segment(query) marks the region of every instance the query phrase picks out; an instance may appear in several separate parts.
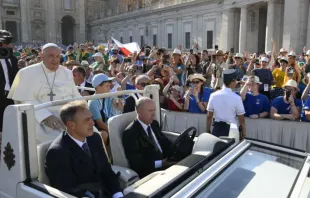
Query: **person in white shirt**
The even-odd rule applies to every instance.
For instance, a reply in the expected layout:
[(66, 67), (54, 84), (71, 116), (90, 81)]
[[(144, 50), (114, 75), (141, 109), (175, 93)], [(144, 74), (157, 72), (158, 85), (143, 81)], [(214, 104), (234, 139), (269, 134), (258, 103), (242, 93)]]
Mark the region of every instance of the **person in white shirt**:
[(236, 70), (232, 69), (228, 69), (223, 71), (223, 81), (224, 85), (221, 90), (215, 92), (211, 94), (207, 108), (208, 113), (207, 114), (207, 132), (211, 133), (210, 129), (211, 127), (213, 117), (214, 119), (212, 134), (218, 137), (223, 136), (228, 136), (230, 128), (230, 124), (233, 123), (238, 125), (238, 121), (235, 116), (238, 116), (239, 122), (242, 129), (241, 138), (245, 137), (246, 133), (245, 126), (245, 118), (244, 116), (245, 112), (243, 104), (241, 97), (232, 91), (235, 87), (237, 83), (237, 77)]
[[(18, 72), (8, 95), (8, 98), (12, 99), (17, 102), (36, 105), (47, 102), (58, 100), (69, 99), (77, 97), (81, 97), (75, 85), (73, 78), (72, 71), (64, 67), (59, 65), (61, 54), (60, 56), (61, 51), (57, 44), (49, 43), (42, 47), (43, 52), (42, 59), (44, 61), (22, 69)], [(59, 106), (54, 106), (38, 110), (35, 113), (35, 117), (37, 121), (37, 139), (40, 143), (54, 138), (59, 135), (59, 132), (63, 130), (64, 126), (59, 117)]]

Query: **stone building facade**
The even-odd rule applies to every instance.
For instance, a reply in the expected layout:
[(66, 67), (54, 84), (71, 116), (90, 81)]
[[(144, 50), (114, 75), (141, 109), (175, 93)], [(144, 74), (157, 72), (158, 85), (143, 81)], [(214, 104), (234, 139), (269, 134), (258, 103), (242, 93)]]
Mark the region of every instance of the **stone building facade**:
[(89, 40), (106, 43), (108, 39), (112, 36), (124, 43), (135, 41), (142, 45), (157, 45), (171, 50), (180, 44), (186, 50), (190, 49), (195, 42), (200, 49), (214, 50), (217, 45), (220, 49), (227, 50), (234, 49), (234, 52), (257, 52), (270, 51), (272, 38), (276, 43), (277, 49), (283, 47), (287, 49), (293, 48), (296, 52), (300, 52), (304, 46), (310, 47), (310, 0), (0, 0), (0, 28), (8, 29), (14, 34), (16, 41), (26, 43), (41, 43), (52, 42), (61, 43), (66, 45), (75, 41), (82, 42)]
[(94, 40), (100, 42), (104, 42), (111, 36), (126, 43), (126, 42), (135, 41), (141, 44), (157, 45), (172, 49), (179, 45), (188, 50), (194, 43), (198, 43), (199, 49), (203, 49), (214, 50), (216, 44), (220, 49), (227, 50), (234, 49), (234, 52), (259, 52), (270, 51), (272, 47), (271, 40), (275, 40), (278, 51), (282, 46), (288, 50), (292, 48), (297, 52), (301, 52), (304, 46), (310, 47), (310, 0), (109, 0), (107, 3), (107, 13), (100, 18), (92, 20), (88, 25), (89, 37)]
[(51, 42), (67, 44), (76, 41), (86, 41), (86, 25), (85, 12), (86, 14), (85, 0), (0, 0), (0, 28), (9, 30), (14, 36), (16, 42), (25, 43), (42, 43)]

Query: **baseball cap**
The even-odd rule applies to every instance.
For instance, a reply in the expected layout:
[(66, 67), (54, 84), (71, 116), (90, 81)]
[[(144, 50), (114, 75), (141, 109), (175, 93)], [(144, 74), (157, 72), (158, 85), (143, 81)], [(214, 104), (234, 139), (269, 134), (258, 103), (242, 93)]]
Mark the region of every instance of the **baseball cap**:
[(107, 75), (103, 74), (97, 74), (93, 77), (92, 82), (92, 86), (95, 88), (103, 82), (108, 82), (114, 80), (114, 77), (109, 78)]

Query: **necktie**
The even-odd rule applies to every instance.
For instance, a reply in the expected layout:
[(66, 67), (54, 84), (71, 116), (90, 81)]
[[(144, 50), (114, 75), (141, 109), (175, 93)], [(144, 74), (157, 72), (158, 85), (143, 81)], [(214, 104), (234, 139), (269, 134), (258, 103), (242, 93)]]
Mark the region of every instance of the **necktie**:
[(90, 150), (86, 141), (82, 146), (83, 149), (90, 158), (92, 157)]
[(158, 149), (158, 147), (155, 140), (151, 130), (151, 128), (149, 125), (147, 128), (147, 132), (150, 139), (153, 144), (155, 145), (156, 149)]
[(9, 81), (10, 85), (12, 85), (13, 81), (13, 70), (11, 65), (8, 59), (5, 59), (5, 61), (7, 66)]

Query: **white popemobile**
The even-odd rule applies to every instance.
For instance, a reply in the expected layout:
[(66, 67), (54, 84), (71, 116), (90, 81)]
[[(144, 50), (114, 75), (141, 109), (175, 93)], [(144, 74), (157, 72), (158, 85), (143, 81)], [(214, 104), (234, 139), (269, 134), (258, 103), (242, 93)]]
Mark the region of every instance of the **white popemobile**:
[[(152, 85), (140, 90), (124, 91), (85, 97), (67, 100), (55, 101), (37, 105), (30, 105), (26, 104), (9, 106), (5, 111), (2, 139), (2, 143), (0, 163), (0, 198), (5, 197), (31, 198), (40, 197), (74, 197), (50, 186), (44, 168), (46, 154), (51, 142), (46, 142), (36, 145), (35, 112), (43, 108), (62, 105), (73, 100), (94, 99), (138, 93), (151, 97), (156, 102), (156, 120), (160, 121), (165, 135), (177, 145), (182, 142), (182, 138), (189, 135), (196, 135), (192, 153), (180, 162), (164, 171), (155, 172), (143, 178), (138, 178), (137, 174), (129, 167), (121, 141), (122, 133), (129, 123), (136, 118), (136, 112), (115, 116), (109, 120), (111, 153), (113, 158), (113, 170), (118, 173), (120, 182), (124, 190), (125, 197), (172, 197), (176, 198), (191, 197), (223, 197), (227, 198), (234, 197), (309, 197), (310, 186), (309, 177), (310, 161), (309, 154), (304, 151), (251, 139), (246, 139), (239, 143), (239, 133), (237, 125), (231, 125), (229, 136), (219, 138), (205, 132), (199, 121), (206, 115), (198, 115), (186, 113), (170, 113), (159, 108), (158, 86)], [(185, 126), (183, 120), (195, 127)], [(175, 130), (169, 130), (173, 125)], [(184, 129), (188, 129), (181, 133)]]

